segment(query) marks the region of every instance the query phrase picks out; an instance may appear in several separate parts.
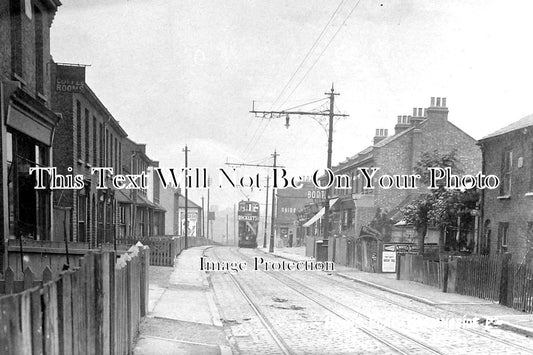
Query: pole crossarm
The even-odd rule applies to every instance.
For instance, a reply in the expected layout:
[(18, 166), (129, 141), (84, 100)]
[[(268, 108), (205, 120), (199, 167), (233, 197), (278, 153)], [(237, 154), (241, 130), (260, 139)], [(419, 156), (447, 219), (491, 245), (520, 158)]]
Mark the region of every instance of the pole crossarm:
[(273, 165), (254, 164), (239, 163), (235, 163), (227, 162), (224, 164), (231, 166), (245, 166), (260, 167), (275, 168), (273, 167), (285, 168), (285, 166)]
[[(325, 116), (330, 117), (330, 113), (328, 112), (316, 112), (294, 111), (266, 111), (252, 110), (248, 112), (258, 115), (256, 114), (267, 115), (278, 115), (279, 117), (287, 115), (304, 115)], [(336, 117), (349, 117), (349, 115), (347, 114), (334, 114), (331, 116)]]

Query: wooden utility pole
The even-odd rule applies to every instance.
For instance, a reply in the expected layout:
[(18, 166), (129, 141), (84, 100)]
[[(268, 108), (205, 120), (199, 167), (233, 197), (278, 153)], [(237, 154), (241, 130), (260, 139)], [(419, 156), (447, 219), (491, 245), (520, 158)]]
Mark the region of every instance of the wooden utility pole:
[(233, 244), (235, 245), (237, 244), (236, 231), (237, 215), (236, 208), (236, 204), (234, 204), (234, 213), (233, 230)]
[[(334, 91), (333, 83), (330, 92), (326, 92), (325, 95), (329, 96), (329, 103), (330, 103), (328, 112), (291, 111), (290, 110), (274, 111), (265, 111), (255, 110), (255, 101), (250, 113), (254, 113), (256, 117), (269, 118), (267, 119), (285, 117), (286, 119), (286, 127), (289, 128), (290, 115), (315, 116), (324, 116), (328, 117), (328, 127), (327, 131), (328, 137), (327, 168), (331, 169), (332, 146), (333, 140), (333, 121), (335, 117), (347, 117), (350, 115), (344, 114), (338, 114), (334, 113), (334, 98), (340, 94), (335, 92)], [(329, 189), (326, 189), (326, 193), (324, 207), (323, 240), (323, 245), (327, 247), (327, 243), (329, 231)]]
[(266, 195), (265, 210), (265, 220), (264, 229), (263, 248), (267, 249), (266, 248), (267, 244), (266, 239), (267, 241), (267, 234), (268, 214), (268, 201), (269, 181), (269, 175), (267, 175)]
[(226, 245), (229, 245), (229, 230), (228, 226), (229, 222), (228, 218), (228, 214), (226, 214)]
[(202, 202), (202, 206), (201, 223), (201, 230), (202, 232), (200, 236), (203, 238), (204, 236), (204, 225), (205, 217), (204, 200), (204, 196), (201, 197)]
[[(274, 252), (274, 234), (275, 230), (274, 226), (275, 212), (275, 193), (276, 189), (274, 188), (275, 184), (273, 184), (272, 199), (271, 208), (272, 206), (271, 219), (271, 230), (269, 248), (269, 252)], [(274, 169), (276, 168), (277, 156), (279, 156), (275, 149), (273, 156), (273, 165)]]
[(208, 176), (208, 180), (207, 197), (207, 239), (209, 239), (209, 235), (210, 217), (210, 179)]
[(186, 250), (188, 247), (188, 185), (188, 152), (190, 151), (186, 145), (183, 151), (185, 154), (185, 182), (184, 186), (185, 192), (185, 223), (184, 242), (184, 246)]

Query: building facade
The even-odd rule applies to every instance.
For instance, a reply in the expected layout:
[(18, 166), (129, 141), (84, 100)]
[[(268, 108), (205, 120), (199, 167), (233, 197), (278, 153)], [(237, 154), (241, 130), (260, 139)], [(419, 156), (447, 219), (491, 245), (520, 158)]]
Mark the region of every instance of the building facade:
[[(372, 263), (377, 263), (383, 242), (390, 242), (393, 235), (401, 239), (406, 243), (412, 243), (413, 234), (401, 226), (394, 231), (375, 221), (387, 221), (402, 222), (398, 220), (400, 209), (408, 203), (415, 200), (419, 194), (428, 192), (423, 186), (413, 189), (406, 189), (401, 186), (389, 188), (382, 188), (376, 183), (382, 175), (410, 175), (423, 153), (436, 151), (440, 154), (446, 154), (455, 151), (463, 174), (475, 174), (481, 171), (481, 152), (475, 140), (448, 120), (448, 109), (446, 105), (446, 98), (432, 98), (429, 108), (413, 108), (413, 116), (399, 115), (393, 134), (389, 135), (387, 129), (377, 129), (372, 145), (332, 168), (335, 175), (344, 175), (348, 184), (348, 188), (332, 189), (330, 193), (332, 206), (329, 221), (330, 235), (344, 236), (353, 240), (351, 244), (355, 250), (349, 252), (356, 257), (356, 266), (365, 270), (371, 269)], [(366, 180), (362, 173), (363, 168), (378, 168), (373, 178), (374, 189), (365, 189)], [(438, 234), (431, 230), (426, 237), (426, 242), (438, 244)], [(331, 256), (335, 251), (333, 246), (329, 251)]]
[[(63, 175), (83, 175), (83, 188), (63, 190), (54, 194), (54, 210), (57, 220), (58, 229), (55, 234), (56, 239), (63, 240), (65, 233), (71, 241), (86, 242), (91, 247), (113, 242), (117, 227), (117, 203), (116, 192), (112, 187), (110, 179), (113, 174), (121, 173), (122, 141), (127, 137), (126, 133), (85, 81), (85, 67), (76, 65), (58, 64), (54, 63), (51, 67), (53, 80), (52, 105), (55, 111), (60, 112), (63, 118), (58, 127), (54, 140), (54, 153), (53, 166), (57, 168), (57, 173)], [(114, 170), (105, 173), (106, 189), (97, 189), (99, 177), (98, 173), (92, 173), (92, 168), (110, 167)], [(70, 226), (69, 230), (62, 230), (63, 225)], [(62, 223), (65, 218), (71, 223)]]
[(38, 0), (32, 1), (10, 0), (0, 2), (0, 67), (1, 163), (1, 224), (3, 236), (0, 245), (0, 263), (5, 267), (7, 260), (7, 239), (24, 238), (39, 240), (49, 240), (54, 233), (51, 209), (51, 193), (49, 189), (35, 190), (35, 179), (29, 172), (30, 167), (49, 165), (53, 156), (51, 148), (55, 130), (60, 118), (51, 108), (50, 46), (50, 29), (56, 12), (61, 3), (56, 0)]
[[(165, 227), (165, 208), (160, 205), (160, 191), (158, 178), (153, 176), (153, 171), (151, 168), (158, 167), (159, 163), (149, 158), (146, 153), (146, 145), (137, 143), (126, 137), (123, 141), (122, 170), (127, 174), (139, 176), (143, 175), (146, 176), (146, 182), (151, 181), (152, 185), (151, 189), (146, 188), (140, 189), (121, 190), (119, 194), (118, 232), (119, 238), (128, 237), (147, 237), (164, 235)], [(140, 178), (136, 181), (140, 184)]]
[(482, 194), (482, 226), (479, 237), (480, 243), (479, 251), (484, 254), (511, 253), (514, 261), (521, 262), (525, 261), (530, 262), (533, 257), (533, 115), (529, 115), (516, 122), (489, 135), (479, 141), (482, 150), (483, 162), (483, 173), (497, 175), (500, 179), (500, 186), (496, 189), (483, 189)]
[[(189, 199), (187, 203), (187, 215), (188, 217), (187, 222), (188, 226), (187, 231), (187, 236), (194, 237), (203, 237), (203, 226), (204, 222), (203, 220), (204, 216), (202, 207), (195, 203)], [(185, 236), (185, 196), (176, 191), (174, 194), (173, 224), (174, 226), (173, 235), (178, 236)]]

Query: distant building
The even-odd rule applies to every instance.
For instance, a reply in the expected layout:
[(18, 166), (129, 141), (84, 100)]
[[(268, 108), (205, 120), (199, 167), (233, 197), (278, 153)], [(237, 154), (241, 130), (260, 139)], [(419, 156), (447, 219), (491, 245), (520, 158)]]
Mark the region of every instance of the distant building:
[(282, 189), (277, 189), (276, 194), (276, 213), (274, 222), (278, 246), (287, 246), (289, 242), (289, 235), (293, 235), (292, 246), (302, 245), (305, 233), (299, 222), (298, 214), (301, 209), (317, 200), (318, 195), (325, 197), (325, 191), (321, 191), (316, 188), (312, 182), (304, 182), (302, 189), (294, 189), (290, 188)]
[(39, 240), (49, 240), (53, 234), (53, 226), (50, 189), (34, 190), (35, 180), (29, 173), (30, 166), (49, 166), (51, 161), (51, 149), (53, 137), (60, 118), (51, 108), (51, 82), (49, 64), (51, 60), (50, 49), (50, 30), (57, 8), (62, 4), (57, 0), (36, 0), (32, 1), (0, 1), (0, 97), (1, 133), (0, 138), (2, 155), (0, 172), (2, 180), (0, 194), (1, 199), (0, 206), (2, 238), (0, 245), (0, 265), (5, 266), (7, 253), (6, 240), (12, 238), (27, 238)]
[(483, 174), (496, 174), (500, 179), (500, 185), (498, 189), (491, 190), (487, 189), (482, 191), (482, 227), (480, 231), (479, 252), (486, 254), (494, 254), (508, 252), (512, 253), (514, 261), (530, 261), (533, 256), (533, 115), (529, 115), (483, 138), (479, 142), (482, 151), (483, 161)]
[[(203, 237), (203, 211), (202, 207), (193, 202), (189, 199), (187, 203), (188, 227), (188, 231), (187, 235), (191, 237)], [(179, 192), (174, 192), (174, 207), (173, 211), (174, 231), (173, 235), (180, 236), (185, 236), (185, 196), (180, 194)]]
[[(152, 183), (151, 195), (148, 194), (149, 188), (141, 189), (117, 190), (117, 198), (119, 203), (118, 224), (118, 233), (119, 237), (129, 236), (138, 237), (146, 237), (164, 235), (165, 231), (165, 214), (166, 210), (160, 203), (160, 191), (159, 178), (153, 177), (153, 167), (158, 167), (159, 163), (150, 159), (146, 153), (146, 145), (137, 143), (126, 137), (123, 141), (122, 170), (127, 174), (139, 175), (144, 173), (147, 177), (146, 179)], [(147, 179), (148, 175), (152, 175), (151, 179)]]

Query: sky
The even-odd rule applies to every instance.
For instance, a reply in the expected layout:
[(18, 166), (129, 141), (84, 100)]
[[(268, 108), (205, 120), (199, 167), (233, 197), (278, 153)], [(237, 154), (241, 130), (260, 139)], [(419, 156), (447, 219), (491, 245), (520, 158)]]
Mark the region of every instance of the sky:
[[(190, 149), (189, 166), (208, 167), (213, 174), (227, 162), (271, 164), (274, 150), (279, 153), (278, 162), (292, 175), (309, 175), (327, 165), (327, 135), (321, 124), (310, 116), (291, 116), (289, 129), (285, 127), (285, 118), (266, 119), (249, 114), (254, 100), (257, 110), (281, 110), (320, 100), (300, 108), (311, 111), (327, 109), (326, 93), (333, 87), (341, 94), (335, 98), (336, 112), (350, 115), (334, 122), (333, 165), (371, 145), (376, 128), (387, 128), (393, 133), (397, 115), (411, 115), (413, 107), (429, 107), (430, 97), (446, 97), (450, 121), (476, 139), (480, 138), (533, 112), (531, 89), (533, 82), (533, 48), (531, 44), (533, 2), (529, 1), (455, 0), (335, 0), (227, 0), (221, 1), (193, 0), (63, 0), (51, 29), (51, 51), (55, 62), (87, 64), (87, 82), (133, 140), (147, 145), (147, 154), (163, 167), (184, 167), (184, 145)], [(237, 189), (212, 189), (211, 202), (226, 208), (246, 197), (263, 201), (264, 190)], [(267, 170), (260, 168), (240, 169), (241, 174), (259, 173), (266, 177)], [(196, 203), (206, 191), (190, 191)]]

